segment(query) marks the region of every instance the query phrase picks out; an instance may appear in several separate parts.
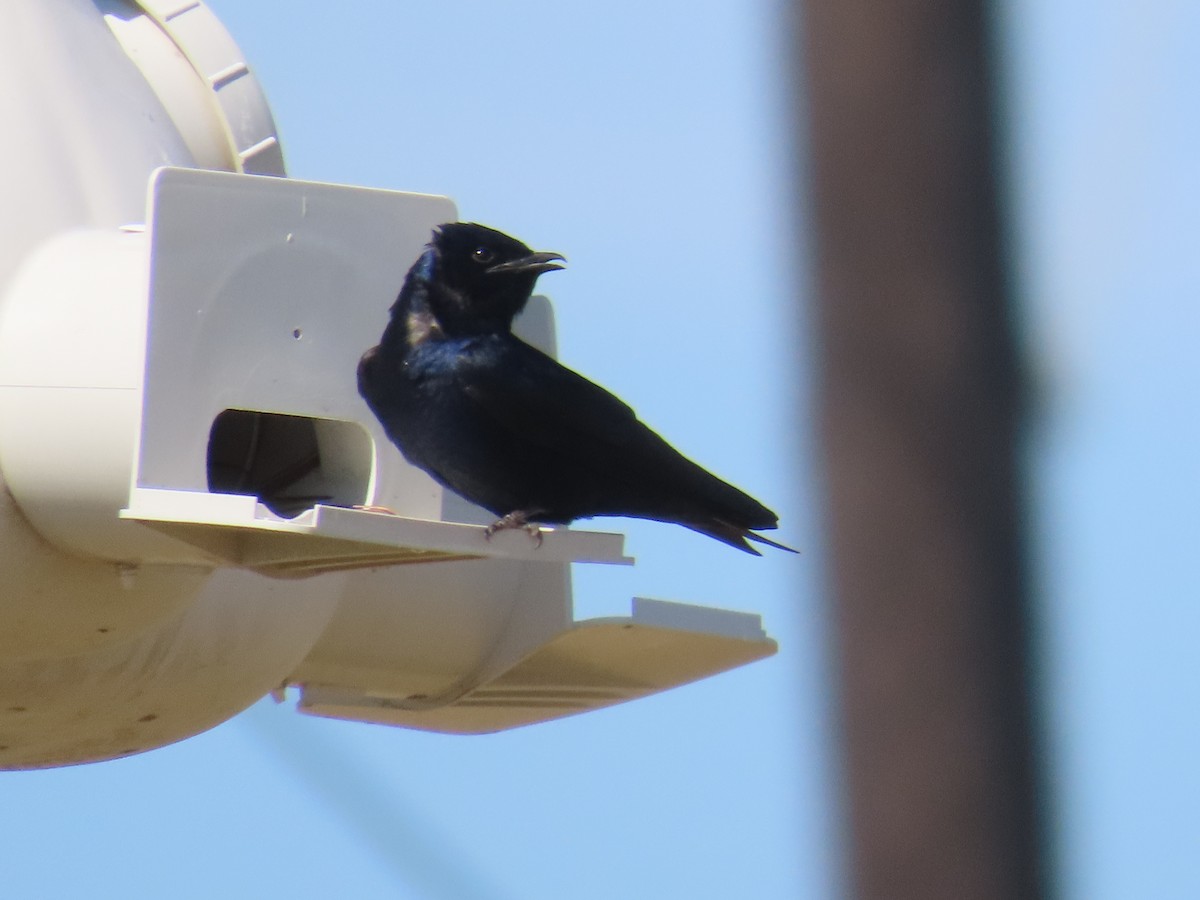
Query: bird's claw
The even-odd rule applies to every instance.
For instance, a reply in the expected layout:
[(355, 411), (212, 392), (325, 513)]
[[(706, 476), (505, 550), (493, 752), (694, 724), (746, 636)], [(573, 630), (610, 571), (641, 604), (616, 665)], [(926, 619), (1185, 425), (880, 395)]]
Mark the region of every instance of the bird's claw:
[(527, 523), (525, 529), (535, 543), (535, 548), (540, 548), (543, 543), (543, 532), (540, 526), (536, 523)]
[(490, 541), (493, 535), (499, 531), (519, 528), (524, 530), (535, 541), (535, 547), (540, 548), (544, 539), (542, 529), (538, 523), (528, 521), (527, 513), (513, 512), (502, 517), (486, 527), (484, 533), (485, 539)]

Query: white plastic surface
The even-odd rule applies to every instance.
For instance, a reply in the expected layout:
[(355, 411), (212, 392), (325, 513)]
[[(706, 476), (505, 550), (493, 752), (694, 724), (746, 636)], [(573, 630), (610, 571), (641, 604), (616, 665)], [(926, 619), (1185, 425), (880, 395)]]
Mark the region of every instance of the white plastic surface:
[(501, 531), (489, 538), (479, 525), (409, 518), (382, 512), (319, 505), (292, 518), (281, 518), (251, 496), (138, 488), (131, 495), (130, 507), (120, 512), (123, 519), (137, 521), (207, 552), (212, 565), (234, 565), (281, 577), (295, 577), (356, 568), (494, 557), (539, 562), (580, 562), (633, 563), (622, 554), (622, 535), (544, 528), (536, 540), (522, 529)]
[(239, 48), (218, 19), (203, 3), (192, 0), (141, 0), (111, 9), (104, 18), (133, 61), (140, 67), (201, 167), (265, 175), (284, 175), (284, 160), (274, 121), (264, 94)]
[(454, 685), (451, 691), (438, 696), (412, 690), (415, 682), (395, 678), (395, 669), (361, 669), (354, 673), (354, 687), (338, 683), (315, 665), (321, 655), (321, 643), (297, 675), (315, 677), (302, 691), (299, 709), (310, 714), (374, 722), (448, 733), (487, 733), (599, 709), (685, 684), (775, 654), (777, 646), (765, 633), (756, 615), (636, 598), (630, 617), (589, 620), (570, 624), (522, 656), (495, 654), (492, 666)]
[(403, 463), (357, 392), (356, 373), (359, 356), (377, 341), (405, 273), (437, 225), (457, 218), (453, 203), (442, 197), (181, 169), (161, 170), (153, 180), (149, 229), (153, 245), (144, 404), (134, 483), (139, 487), (207, 491), (206, 456), (211, 422), (225, 409), (260, 410), (357, 423), (371, 438), (377, 454), (387, 451), (359, 502), (387, 506), (402, 515), (438, 519), (442, 491), (427, 475)]
[[(125, 505), (140, 411), (148, 256), (145, 235), (92, 229), (67, 232), (38, 250), (13, 281), (0, 308), (0, 465), (9, 489), (32, 524), (48, 540), (61, 547), (118, 561), (133, 559), (146, 552), (134, 528), (113, 527), (115, 512)], [(97, 536), (103, 537), (104, 552), (92, 548)]]
[(144, 222), (147, 177), (155, 167), (164, 165), (195, 166), (194, 158), (151, 86), (105, 25), (103, 15), (92, 0), (4, 0), (4, 27), (0, 29), (0, 120), (9, 139), (0, 141), (0, 289), (37, 246), (69, 229), (95, 227), (114, 229), (125, 223)]
[[(145, 303), (145, 266), (140, 290), (121, 293), (140, 235), (120, 233), (121, 225), (144, 222), (147, 178), (157, 165), (192, 166), (197, 162), (159, 96), (105, 23), (104, 13), (120, 11), (120, 0), (6, 0), (0, 39), (0, 113), (9, 139), (0, 143), (0, 318), (9, 319), (14, 276), (39, 259), (65, 268), (52, 280), (63, 289), (44, 297), (48, 306), (14, 312), (37, 327), (14, 335), (0, 361), (8, 367), (12, 347), (50, 388), (30, 391), (25, 411), (3, 413), (2, 428), (44, 435), (34, 450), (48, 457), (76, 452), (57, 466), (50, 488), (62, 499), (77, 491), (76, 512), (115, 489), (128, 496), (129, 462), (136, 430), (113, 427), (138, 404), (126, 396), (130, 370), (140, 379), (141, 353), (125, 354), (128, 335), (139, 334), (130, 304)], [(338, 606), (345, 577), (337, 574), (283, 582), (240, 570), (187, 566), (131, 566), (69, 553), (40, 536), (10, 493), (0, 470), (0, 769), (72, 764), (139, 752), (179, 740), (228, 719), (280, 683), (307, 653)], [(50, 394), (74, 408), (91, 410), (80, 419), (55, 415)], [(58, 438), (73, 424), (80, 428), (78, 447)], [(123, 478), (100, 460), (124, 458)], [(84, 471), (97, 463), (106, 473), (94, 478)]]

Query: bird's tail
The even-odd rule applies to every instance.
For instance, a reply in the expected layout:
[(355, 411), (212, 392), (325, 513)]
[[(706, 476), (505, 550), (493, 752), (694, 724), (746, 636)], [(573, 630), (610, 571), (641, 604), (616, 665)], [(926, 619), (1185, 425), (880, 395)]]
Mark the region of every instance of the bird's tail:
[(713, 538), (752, 555), (761, 556), (761, 552), (747, 541), (752, 541), (763, 544), (791, 553), (798, 553), (799, 551), (760, 535), (743, 526), (736, 525), (720, 519), (713, 519), (703, 523), (684, 523), (688, 528)]
[[(760, 543), (797, 555), (800, 551), (778, 542), (772, 540), (753, 532), (747, 531), (744, 535), (745, 538)], [(750, 551), (758, 555), (754, 548), (750, 547)]]

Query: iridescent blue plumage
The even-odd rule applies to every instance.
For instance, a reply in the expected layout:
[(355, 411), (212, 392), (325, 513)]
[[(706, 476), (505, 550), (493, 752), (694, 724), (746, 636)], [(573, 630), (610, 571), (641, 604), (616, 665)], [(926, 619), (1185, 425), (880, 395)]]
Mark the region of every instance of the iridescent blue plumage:
[(497, 527), (516, 527), (532, 522), (555, 524), (598, 515), (623, 515), (678, 523), (755, 554), (747, 539), (787, 549), (752, 532), (776, 527), (777, 516), (758, 502), (692, 463), (639, 421), (631, 409), (614, 396), (511, 334), (512, 319), (526, 304), (539, 274), (561, 267), (559, 253), (533, 253), (526, 245), (497, 231), (476, 224), (452, 223), (441, 227), (408, 274), (379, 345), (364, 354), (358, 369), (359, 391), (406, 458), (467, 499), (502, 517)]

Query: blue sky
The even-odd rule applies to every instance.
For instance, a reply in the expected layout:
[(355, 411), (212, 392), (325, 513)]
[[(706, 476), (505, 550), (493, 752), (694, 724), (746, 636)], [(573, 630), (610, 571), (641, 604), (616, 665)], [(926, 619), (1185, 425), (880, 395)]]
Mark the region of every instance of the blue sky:
[[(636, 568), (576, 567), (575, 588), (581, 615), (612, 614), (634, 594), (759, 612), (782, 648), (778, 657), (663, 695), (575, 718), (488, 737), (453, 737), (306, 718), (266, 701), (214, 731), (149, 754), (94, 766), (0, 776), (0, 836), (7, 883), (15, 896), (639, 898), (825, 898), (837, 888), (838, 838), (820, 516), (809, 425), (802, 233), (793, 232), (792, 144), (786, 119), (785, 55), (776, 2), (510, 4), (215, 0), (211, 5), (241, 45), (270, 97), (293, 177), (451, 195), (463, 214), (570, 257), (570, 267), (542, 283), (557, 305), (560, 357), (627, 400), (673, 443), (781, 512), (782, 538), (805, 552), (753, 559), (679, 528), (624, 522)], [(1200, 344), (1197, 129), (1194, 95), (1200, 12), (1181, 1), (1150, 6), (1024, 0), (1003, 6), (1019, 280), (1041, 403), (1030, 446), (1036, 487), (1042, 666), (1063, 896), (1072, 900), (1200, 897), (1197, 674), (1200, 415), (1193, 348)]]
[(1200, 256), (1193, 247), (1200, 228), (1200, 123), (1193, 99), (1200, 9), (1191, 3), (1017, 3), (1005, 6), (1009, 61), (1012, 73), (1011, 124), (1020, 277), (1040, 400), (1030, 448), (1035, 480), (1050, 773), (1057, 793), (1055, 827), (1065, 896), (1073, 900), (1200, 897), (1200, 779), (1195, 762), (1200, 756), (1200, 669), (1194, 643), (1200, 628), (1200, 572), (1195, 564), (1200, 533), (1200, 417), (1195, 410), (1200, 380), (1195, 349), (1200, 342)]

